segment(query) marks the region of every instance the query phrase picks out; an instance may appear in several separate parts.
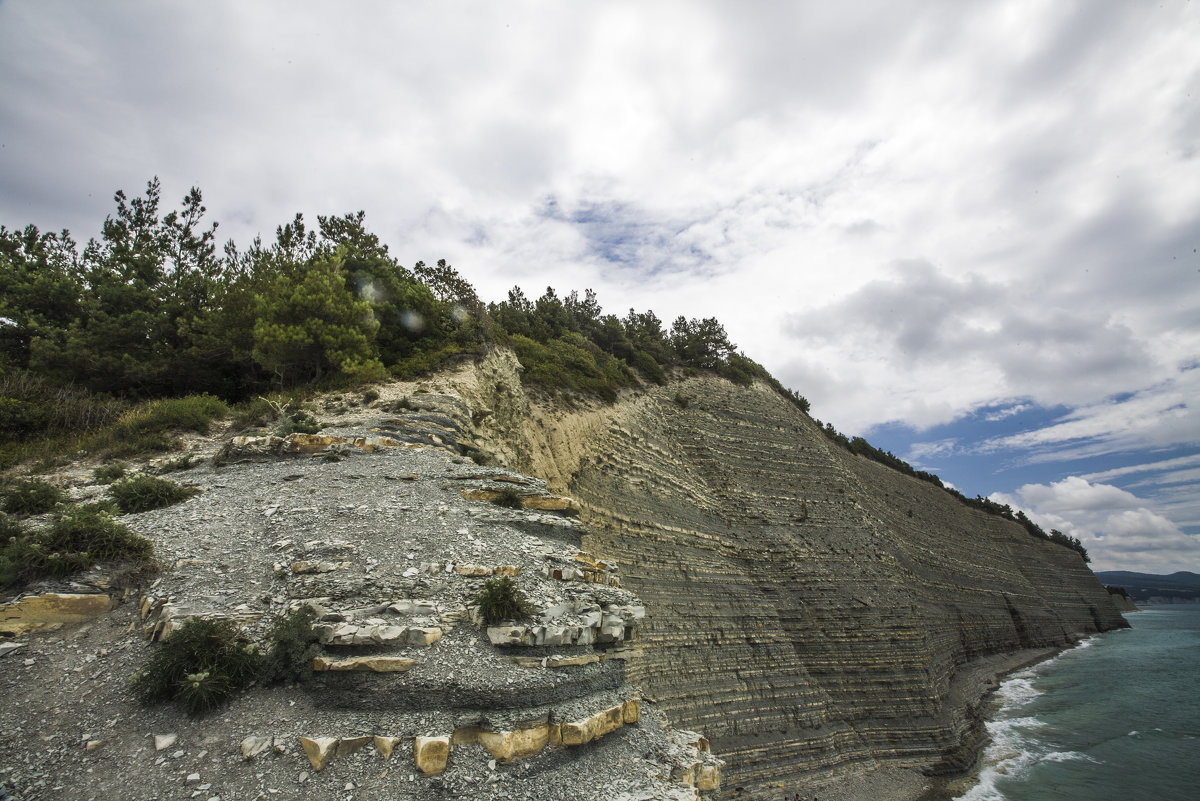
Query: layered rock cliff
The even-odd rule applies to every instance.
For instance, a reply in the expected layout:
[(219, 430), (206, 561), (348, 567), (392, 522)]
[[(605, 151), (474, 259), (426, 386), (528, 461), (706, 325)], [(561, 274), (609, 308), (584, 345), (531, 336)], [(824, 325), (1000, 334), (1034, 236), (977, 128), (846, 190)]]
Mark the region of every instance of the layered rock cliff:
[(625, 584), (639, 595), (649, 611), (640, 636), (645, 657), (630, 663), (628, 677), (677, 724), (703, 732), (727, 762), (727, 797), (790, 798), (799, 788), (885, 767), (913, 768), (927, 774), (950, 773), (969, 767), (984, 734), (978, 712), (979, 676), (1126, 623), (1077, 552), (1032, 537), (1013, 522), (969, 508), (946, 492), (830, 445), (813, 421), (764, 385), (744, 389), (714, 377), (699, 377), (627, 397), (610, 407), (530, 403), (514, 383), (511, 362), (497, 355), (461, 388), (477, 407), (477, 433), (505, 459), (579, 499), (591, 529), (584, 546), (622, 565)]
[[(416, 384), (387, 386), (377, 407), (311, 438), (236, 440), (187, 479), (204, 492), (185, 504), (131, 519), (172, 567), (137, 604), (125, 603), (100, 624), (29, 642), (0, 666), (6, 691), (52, 684), (67, 670), (92, 676), (82, 696), (66, 687), (26, 695), (3, 714), (17, 735), (0, 752), (27, 798), (53, 797), (55, 785), (80, 793), (98, 772), (121, 770), (123, 784), (95, 786), (97, 798), (117, 797), (134, 785), (179, 798), (224, 782), (228, 791), (325, 798), (344, 785), (348, 796), (430, 799), (456, 793), (499, 798), (685, 798), (788, 799), (821, 787), (821, 797), (900, 797), (891, 785), (870, 786), (871, 777), (905, 775), (905, 797), (920, 792), (925, 778), (968, 768), (985, 735), (978, 709), (989, 678), (1097, 632), (1125, 625), (1108, 594), (1074, 551), (1031, 537), (1017, 524), (964, 506), (948, 493), (832, 446), (809, 418), (765, 385), (744, 388), (704, 375), (624, 395), (614, 404), (527, 395), (514, 356), (499, 350), (479, 364)], [(252, 692), (215, 720), (186, 722), (177, 711), (138, 709), (122, 683), (150, 646), (186, 615), (233, 617), (252, 629), (299, 603), (318, 608), (325, 654), (305, 686)], [(471, 618), (471, 600), (488, 575), (514, 574), (537, 605), (534, 620), (482, 630)], [(507, 486), (518, 488), (527, 508), (510, 513), (484, 502)], [(86, 465), (61, 478), (81, 500), (97, 493)], [(181, 744), (160, 755), (146, 738), (151, 731), (172, 731)], [(461, 456), (483, 451), (492, 465), (476, 467)], [(38, 750), (59, 736), (82, 744)], [(93, 654), (76, 665), (80, 643)]]
[[(624, 676), (646, 608), (622, 586), (620, 567), (582, 552), (577, 504), (547, 492), (543, 482), (463, 458), (470, 410), (457, 398), (424, 394), (338, 420), (317, 435), (219, 437), (192, 444), (203, 461), (173, 475), (193, 488), (189, 501), (119, 519), (152, 542), (162, 570), (150, 583), (118, 589), (110, 566), (29, 586), (19, 598), (0, 598), (0, 772), (0, 798), (37, 799), (223, 798), (402, 799), (424, 801), (446, 798), (648, 801), (689, 801), (721, 784), (720, 762), (696, 732), (666, 728)], [(299, 684), (272, 685), (266, 677), (212, 714), (190, 719), (179, 706), (138, 704), (129, 679), (184, 636), (193, 620), (232, 622), (238, 631), (205, 635), (233, 646), (268, 648), (273, 624), (303, 608), (311, 609), (319, 647), (297, 665)], [(528, 608), (518, 621), (486, 621), (480, 598), (491, 582), (514, 583)], [(53, 477), (77, 501), (101, 500), (105, 491), (84, 462)], [(184, 683), (205, 682), (213, 662), (192, 661)], [(136, 467), (149, 474), (162, 466), (150, 462)], [(507, 506), (488, 503), (509, 490)]]

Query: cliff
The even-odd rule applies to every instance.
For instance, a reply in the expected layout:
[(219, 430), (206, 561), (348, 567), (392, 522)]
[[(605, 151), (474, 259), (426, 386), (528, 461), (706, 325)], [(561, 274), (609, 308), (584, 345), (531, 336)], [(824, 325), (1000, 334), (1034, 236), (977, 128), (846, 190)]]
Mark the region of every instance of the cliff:
[(798, 789), (887, 767), (933, 774), (959, 772), (970, 765), (984, 734), (977, 707), (987, 676), (1092, 634), (1126, 625), (1107, 593), (1076, 552), (1032, 537), (1018, 524), (966, 507), (944, 491), (837, 448), (825, 439), (812, 420), (765, 386), (742, 389), (715, 377), (700, 377), (627, 397), (610, 407), (571, 408), (525, 401), (504, 359), (494, 358), (467, 393), (491, 412), (479, 433), (505, 458), (578, 498), (591, 529), (584, 546), (623, 565), (625, 585), (640, 595), (649, 613), (639, 636), (646, 656), (629, 664), (629, 678), (676, 724), (701, 731), (728, 765), (727, 797), (790, 798)]
[[(119, 798), (139, 787), (165, 798), (224, 791), (225, 796), (346, 797), (665, 798), (787, 799), (819, 789), (822, 797), (916, 797), (934, 777), (969, 768), (984, 737), (981, 701), (998, 674), (1125, 622), (1076, 552), (1029, 536), (1018, 524), (966, 507), (944, 491), (832, 446), (809, 418), (766, 386), (744, 388), (704, 375), (623, 395), (615, 404), (528, 395), (513, 355), (499, 350), (477, 365), (414, 384), (388, 385), (374, 408), (358, 410), (310, 438), (212, 438), (193, 446), (216, 460), (182, 476), (202, 493), (184, 504), (127, 518), (171, 568), (151, 586), (90, 624), (5, 645), (0, 675), (6, 695), (3, 777), (27, 799), (69, 796)], [(260, 635), (270, 620), (299, 604), (317, 608), (324, 656), (304, 685), (251, 691), (215, 718), (191, 722), (172, 708), (141, 709), (124, 683), (158, 641), (189, 615), (234, 619)], [(535, 603), (534, 618), (517, 625), (481, 627), (471, 601), (488, 576), (512, 575)], [(100, 495), (85, 462), (56, 477), (81, 502)], [(57, 589), (117, 597), (100, 578), (83, 577)], [(517, 487), (525, 508), (510, 511), (485, 503), (505, 487)], [(446, 746), (450, 759), (426, 772), (421, 752)], [(168, 732), (176, 739), (159, 754), (147, 732)]]
[[(0, 798), (36, 799), (227, 798), (434, 800), (442, 798), (685, 801), (719, 785), (721, 764), (698, 734), (667, 726), (625, 677), (645, 608), (635, 594), (621, 587), (621, 568), (580, 550), (585, 529), (573, 500), (550, 493), (542, 481), (462, 457), (470, 411), (458, 398), (425, 394), (401, 401), (394, 385), (378, 405), (330, 422), (320, 434), (218, 436), (193, 441), (194, 467), (170, 475), (195, 490), (189, 501), (119, 518), (123, 524), (152, 541), (161, 570), (142, 585), (121, 584), (110, 566), (36, 584), (0, 608)], [(274, 624), (304, 606), (314, 611), (318, 652), (299, 661), (299, 683), (271, 684), (266, 677), (210, 714), (190, 718), (178, 704), (139, 704), (129, 680), (199, 620), (234, 623), (247, 642), (229, 638), (232, 648), (268, 647)], [(479, 596), (489, 581), (514, 581), (530, 607), (521, 620), (484, 622)], [(86, 461), (53, 476), (77, 503), (104, 500), (105, 490)], [(186, 682), (201, 682), (214, 668), (207, 661), (189, 666)], [(143, 473), (162, 472), (170, 459), (138, 463)], [(508, 489), (508, 507), (487, 502)]]

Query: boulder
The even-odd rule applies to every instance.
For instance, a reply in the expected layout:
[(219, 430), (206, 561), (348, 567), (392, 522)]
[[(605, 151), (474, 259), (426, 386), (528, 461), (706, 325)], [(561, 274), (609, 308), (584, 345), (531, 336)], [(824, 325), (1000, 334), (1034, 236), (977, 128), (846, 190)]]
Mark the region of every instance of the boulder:
[(494, 646), (525, 645), (530, 631), (524, 626), (491, 626), (486, 629), (489, 642)]
[(373, 742), (373, 737), (369, 735), (367, 736), (359, 736), (339, 739), (336, 748), (336, 756), (344, 756), (352, 754), (360, 750)]
[(407, 629), (406, 639), (409, 645), (425, 647), (429, 646), (441, 638), (442, 632), (440, 628), (414, 628)]
[(325, 767), (336, 751), (339, 742), (338, 738), (310, 738), (301, 736), (299, 741), (314, 770), (319, 771)]
[(396, 746), (401, 742), (401, 738), (397, 737), (381, 736), (377, 735), (373, 737), (373, 743), (376, 749), (385, 761), (389, 760)]
[(445, 771), (450, 750), (450, 736), (424, 737), (419, 736), (414, 739), (414, 758), (416, 766), (427, 776), (438, 775)]

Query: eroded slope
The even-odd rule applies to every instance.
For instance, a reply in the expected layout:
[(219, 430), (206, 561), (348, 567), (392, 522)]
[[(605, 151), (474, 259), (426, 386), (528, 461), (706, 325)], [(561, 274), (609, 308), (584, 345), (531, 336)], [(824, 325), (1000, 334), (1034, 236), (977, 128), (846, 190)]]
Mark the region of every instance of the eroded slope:
[[(884, 766), (910, 768), (932, 774), (956, 772), (969, 765), (984, 734), (976, 707), (987, 677), (1094, 632), (1125, 625), (1106, 593), (1075, 552), (1031, 537), (1018, 525), (964, 506), (946, 492), (831, 446), (811, 420), (764, 386), (743, 390), (717, 378), (702, 377), (625, 398), (613, 407), (533, 407), (524, 420), (514, 417), (502, 437), (525, 442), (506, 456), (580, 500), (591, 529), (584, 546), (622, 565), (624, 579), (650, 610), (641, 635), (645, 658), (629, 663), (629, 677), (677, 724), (702, 731), (729, 763), (727, 788), (742, 786), (747, 798), (790, 798), (800, 788)], [(481, 367), (488, 375), (475, 402), (498, 408), (516, 403), (502, 361)]]

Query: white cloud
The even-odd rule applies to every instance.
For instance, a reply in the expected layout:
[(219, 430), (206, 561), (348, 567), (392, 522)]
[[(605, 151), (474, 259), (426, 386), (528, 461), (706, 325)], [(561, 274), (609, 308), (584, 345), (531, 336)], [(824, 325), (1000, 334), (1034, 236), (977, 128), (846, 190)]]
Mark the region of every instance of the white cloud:
[(1033, 409), (1034, 405), (1027, 403), (1017, 403), (991, 413), (986, 414), (984, 419), (990, 422), (997, 422)]
[[(1187, 4), (1001, 2), (933, 4), (911, 0), (852, 4), (606, 3), (582, 6), (529, 3), (258, 2), (56, 4), (6, 1), (0, 11), (0, 224), (72, 230), (81, 241), (98, 232), (116, 188), (137, 192), (152, 175), (161, 176), (168, 200), (198, 184), (223, 236), (245, 243), (293, 217), (359, 210), (402, 263), (447, 258), (491, 300), (517, 283), (529, 292), (594, 288), (608, 311), (654, 308), (661, 318), (718, 316), (739, 346), (812, 401), (814, 413), (852, 434), (892, 420), (923, 429), (1005, 403), (1069, 408), (1055, 424), (986, 444), (1043, 462), (1200, 442), (1197, 414), (1200, 287), (1200, 113), (1193, 94), (1200, 68), (1200, 19)], [(1178, 499), (1168, 510), (1196, 519)]]
[(1026, 510), (1030, 517), (1046, 530), (1053, 528), (1080, 539), (1089, 552), (1094, 570), (1129, 570), (1164, 574), (1173, 572), (1183, 565), (1200, 563), (1200, 538), (1186, 534), (1150, 502), (1118, 487), (1091, 482), (1077, 475), (1051, 484), (1026, 484), (1012, 494), (998, 493), (991, 496), (993, 500)]
[(1051, 425), (993, 439), (981, 444), (981, 450), (989, 451), (1006, 450), (1025, 454), (1029, 462), (1060, 461), (1130, 451), (1200, 443), (1200, 412), (1195, 407), (1195, 398), (1200, 397), (1200, 370), (1189, 369), (1158, 385), (1149, 387), (1124, 398), (1105, 398), (1097, 402), (1081, 405)]
[(1081, 476), (1081, 478), (1091, 481), (1103, 481), (1118, 477), (1147, 472), (1159, 473), (1163, 471), (1173, 471), (1184, 467), (1200, 466), (1200, 454), (1192, 455), (1147, 463), (1124, 466)]

